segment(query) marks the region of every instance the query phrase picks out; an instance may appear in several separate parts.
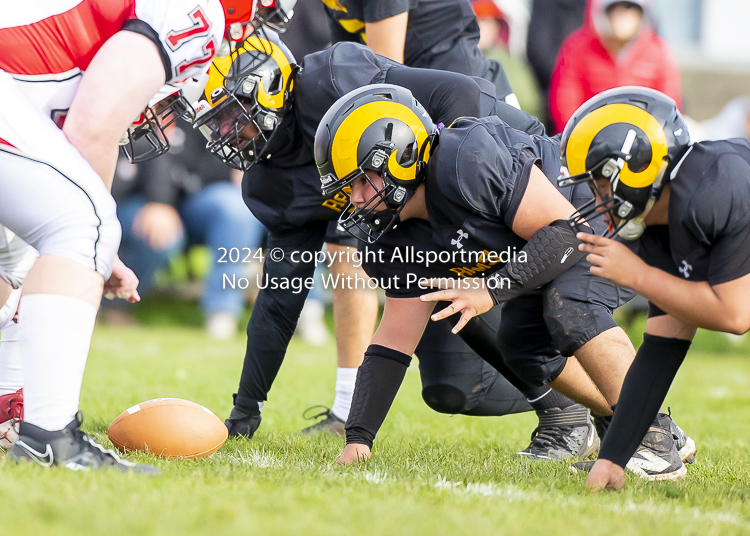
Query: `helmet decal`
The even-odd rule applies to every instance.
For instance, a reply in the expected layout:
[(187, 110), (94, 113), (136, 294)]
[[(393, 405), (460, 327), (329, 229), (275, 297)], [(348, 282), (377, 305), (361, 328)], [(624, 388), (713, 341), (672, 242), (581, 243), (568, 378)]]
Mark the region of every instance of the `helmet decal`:
[[(336, 132), (332, 143), (331, 154), (335, 172), (338, 177), (345, 177), (359, 166), (358, 157), (356, 149), (363, 134), (374, 122), (380, 119), (394, 118), (394, 121), (400, 121), (406, 124), (414, 135), (419, 151), (428, 136), (422, 121), (413, 110), (399, 103), (384, 100), (366, 103), (350, 112), (341, 123)], [(417, 164), (416, 160), (409, 166), (405, 168), (398, 161), (398, 156), (395, 151), (389, 156), (388, 165), (388, 171), (394, 178), (405, 181), (417, 179)]]
[(652, 115), (637, 106), (621, 103), (616, 103), (603, 106), (591, 112), (580, 120), (570, 134), (565, 151), (565, 156), (570, 174), (575, 175), (583, 173), (587, 170), (586, 159), (593, 140), (604, 128), (610, 125), (619, 123), (636, 126), (645, 134), (651, 146), (651, 161), (645, 169), (634, 171), (625, 165), (620, 172), (619, 179), (624, 185), (634, 188), (641, 188), (651, 185), (657, 177), (662, 164), (662, 160), (668, 156), (668, 142), (662, 126)]

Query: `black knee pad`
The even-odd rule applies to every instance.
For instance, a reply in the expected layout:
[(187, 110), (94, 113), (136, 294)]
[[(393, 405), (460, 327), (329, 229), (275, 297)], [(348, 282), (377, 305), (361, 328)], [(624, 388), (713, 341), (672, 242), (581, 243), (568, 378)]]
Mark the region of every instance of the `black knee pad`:
[(448, 414), (458, 414), (463, 412), (467, 402), (466, 394), (460, 389), (452, 385), (442, 384), (434, 384), (425, 387), (422, 391), (422, 396), (426, 404), (436, 412)]

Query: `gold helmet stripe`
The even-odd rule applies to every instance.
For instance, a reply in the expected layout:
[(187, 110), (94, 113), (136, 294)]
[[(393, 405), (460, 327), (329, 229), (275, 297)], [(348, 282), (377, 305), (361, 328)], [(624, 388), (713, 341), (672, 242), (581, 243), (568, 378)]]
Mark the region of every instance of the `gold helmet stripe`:
[(571, 175), (575, 175), (586, 172), (586, 159), (592, 142), (596, 135), (609, 125), (618, 123), (631, 124), (641, 129), (646, 135), (651, 145), (652, 159), (648, 166), (641, 172), (633, 172), (625, 165), (619, 175), (620, 181), (625, 185), (632, 188), (641, 188), (651, 185), (656, 178), (663, 159), (668, 155), (668, 145), (666, 137), (661, 125), (652, 115), (637, 106), (621, 103), (617, 103), (598, 108), (581, 119), (570, 134), (566, 149), (566, 159), (568, 169)]
[[(211, 101), (211, 94), (217, 87), (222, 87), (225, 77), (229, 74), (232, 63), (242, 54), (247, 51), (244, 46), (234, 51), (228, 56), (214, 58), (208, 73), (208, 80), (204, 94), (211, 107), (215, 107), (219, 103)], [(270, 55), (277, 63), (281, 71), (283, 82), (287, 81), (291, 75), (292, 67), (283, 51), (271, 41), (252, 36), (246, 40), (246, 46), (262, 51), (270, 50)], [(265, 108), (271, 110), (283, 108), (285, 99), (284, 90), (274, 95), (269, 95), (262, 81), (258, 93), (258, 103)]]
[(279, 92), (271, 96), (263, 85), (263, 81), (261, 81), (260, 90), (258, 93), (258, 103), (263, 107), (270, 110), (277, 110), (283, 108), (285, 103), (285, 92), (286, 82), (291, 75), (292, 69), (288, 59), (281, 49), (272, 42), (255, 36), (247, 39), (257, 50), (270, 50), (272, 59), (275, 60), (281, 71), (283, 84), (284, 88)]
[[(420, 148), (429, 135), (419, 117), (410, 109), (402, 104), (389, 101), (373, 101), (365, 104), (353, 110), (342, 122), (336, 132), (332, 143), (331, 156), (335, 173), (338, 178), (344, 177), (356, 169), (359, 165), (357, 158), (357, 150), (360, 140), (366, 129), (379, 119), (390, 118), (405, 123), (412, 131)], [(389, 174), (400, 180), (414, 180), (416, 175), (417, 162), (406, 168), (397, 163), (395, 151), (390, 156), (388, 164)]]

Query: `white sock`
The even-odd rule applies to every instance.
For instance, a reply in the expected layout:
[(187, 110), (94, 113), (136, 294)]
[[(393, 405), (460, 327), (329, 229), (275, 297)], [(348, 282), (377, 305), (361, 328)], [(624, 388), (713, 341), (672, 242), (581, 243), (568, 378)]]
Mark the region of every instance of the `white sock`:
[(20, 343), (24, 373), (24, 420), (48, 431), (60, 430), (70, 423), (78, 410), (81, 385), (97, 312), (95, 307), (85, 301), (67, 296), (42, 294), (24, 295), (21, 302)]
[(337, 369), (335, 389), (335, 397), (332, 409), (332, 413), (341, 420), (346, 421), (349, 413), (356, 380), (357, 368), (345, 368), (339, 367)]
[(16, 392), (23, 387), (23, 370), (18, 333), (19, 329), (18, 325), (11, 321), (0, 329), (0, 396)]

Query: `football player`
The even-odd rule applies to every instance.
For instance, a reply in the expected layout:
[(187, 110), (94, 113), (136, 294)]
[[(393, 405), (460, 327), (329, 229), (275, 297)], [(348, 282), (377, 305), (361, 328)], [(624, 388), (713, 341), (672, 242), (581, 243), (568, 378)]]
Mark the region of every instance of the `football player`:
[[(504, 303), (496, 344), (505, 366), (535, 387), (549, 385), (593, 409), (604, 427), (618, 398), (623, 377), (635, 353), (627, 337), (610, 316), (629, 293), (590, 273), (567, 217), (593, 197), (584, 187), (571, 190), (565, 198), (547, 179), (557, 173), (559, 146), (554, 140), (517, 131), (495, 117), (458, 119), (448, 129), (434, 123), (407, 89), (386, 85), (374, 85), (346, 94), (325, 114), (316, 133), (315, 155), (325, 195), (351, 187), (352, 212), (342, 214), (339, 225), (367, 244), (372, 244), (386, 254), (366, 254), (366, 270), (386, 286), (386, 303), (382, 320), (359, 369), (350, 416), (346, 425), (347, 444), (339, 463), (348, 463), (369, 456), (372, 443), (398, 389), (427, 322), (462, 312), (454, 333), (470, 326), (472, 317)], [(680, 478), (686, 472), (672, 436), (671, 421), (666, 421), (649, 432), (662, 442), (644, 441), (637, 455), (641, 477), (649, 479)], [(414, 282), (436, 277), (456, 288), (423, 295), (426, 287)], [(540, 418), (541, 425), (548, 419), (559, 425), (581, 423), (579, 414), (562, 412)], [(580, 442), (581, 438), (544, 436), (539, 443)], [(415, 252), (439, 254), (437, 263), (420, 262)], [(453, 302), (433, 316), (434, 301)], [(584, 235), (592, 230), (583, 222), (577, 227)], [(450, 252), (473, 253), (467, 260)]]
[(596, 193), (596, 204), (574, 215), (571, 220), (604, 218), (610, 227), (609, 236), (579, 235), (593, 274), (632, 289), (650, 300), (649, 314), (644, 340), (627, 375), (609, 432), (586, 484), (595, 490), (624, 487), (623, 468), (652, 422), (689, 348), (697, 327), (743, 335), (750, 327), (750, 211), (750, 143), (744, 138), (690, 144), (688, 129), (673, 100), (660, 92), (640, 87), (624, 87), (603, 92), (580, 107), (567, 124), (561, 140), (562, 185), (588, 184)]
[(21, 293), (21, 286), (26, 275), (37, 257), (37, 251), (0, 224), (0, 305), (0, 342), (0, 448), (7, 449), (17, 440), (18, 423), (23, 417), (23, 370), (18, 338), (17, 311)]
[(163, 83), (180, 83), (206, 69), (225, 37), (243, 39), (255, 11), (255, 2), (238, 0), (160, 1), (126, 0), (115, 3), (101, 0), (74, 0), (62, 3), (6, 5), (0, 29), (0, 90), (3, 94), (0, 115), (0, 222), (40, 253), (25, 279), (21, 306), (23, 319), (19, 324), (19, 347), (23, 362), (24, 418), (18, 439), (7, 456), (11, 459), (32, 461), (46, 467), (58, 465), (74, 470), (109, 468), (153, 474), (157, 469), (125, 461), (95, 443), (80, 429), (79, 394), (98, 305), (105, 291), (137, 302), (137, 278), (115, 257), (121, 233), (110, 191), (121, 136)]
[(411, 67), (445, 70), (483, 78), (493, 83), (497, 98), (519, 108), (518, 100), (511, 87), (506, 74), (499, 61), (486, 59), (477, 46), (479, 39), (479, 25), (469, 0), (320, 0), (325, 4), (333, 43), (344, 41), (357, 41), (370, 47), (378, 54)]
[[(284, 260), (268, 259), (264, 266), (264, 278), (312, 278), (315, 266), (296, 257), (301, 251), (319, 251), (325, 241), (333, 252), (332, 244), (357, 245), (353, 237), (335, 230), (335, 223), (348, 201), (343, 193), (322, 197), (312, 151), (314, 133), (325, 111), (346, 91), (384, 80), (408, 86), (423, 99), (435, 120), (452, 121), (459, 116), (501, 113), (508, 122), (541, 134), (544, 129), (536, 119), (495, 99), (494, 90), (484, 79), (485, 90), (467, 76), (438, 71), (408, 68), (374, 54), (369, 48), (355, 43), (339, 43), (324, 51), (307, 56), (298, 69), (290, 52), (268, 32), (269, 42), (260, 44), (258, 36), (249, 39), (258, 48), (272, 48), (271, 61), (252, 67), (253, 57), (241, 53), (233, 57), (238, 69), (251, 73), (244, 79), (226, 84), (221, 73), (230, 71), (226, 59), (214, 61), (206, 90), (206, 112), (198, 108), (196, 126), (209, 137), (208, 148), (230, 166), (249, 169), (244, 178), (243, 193), (247, 205), (270, 231), (269, 249), (280, 248)], [(447, 325), (437, 325), (417, 353), (422, 360), (425, 399), (434, 409), (451, 413), (466, 412), (495, 415), (529, 408), (522, 396), (456, 337), (446, 338)], [(239, 388), (227, 425), (232, 435), (252, 436), (261, 421), (260, 411), (282, 362), (307, 293), (269, 287), (261, 289), (248, 325), (248, 344)], [(339, 285), (333, 299), (344, 300), (344, 311), (334, 311), (339, 349), (339, 367), (333, 412), (310, 431), (331, 430), (343, 433), (343, 423), (348, 415), (356, 372), (373, 331), (378, 306), (373, 290), (348, 290)], [(332, 265), (335, 274), (357, 274), (351, 252)], [(530, 398), (537, 398), (550, 390), (545, 389)]]

